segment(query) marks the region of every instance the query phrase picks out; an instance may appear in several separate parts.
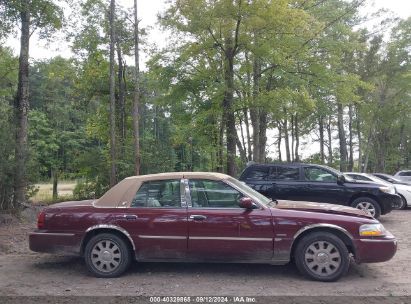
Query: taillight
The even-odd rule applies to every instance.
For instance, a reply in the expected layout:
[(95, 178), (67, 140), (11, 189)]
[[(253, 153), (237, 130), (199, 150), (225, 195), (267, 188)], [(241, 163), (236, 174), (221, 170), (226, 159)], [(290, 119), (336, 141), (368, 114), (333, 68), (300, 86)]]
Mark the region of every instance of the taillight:
[(44, 229), (45, 227), (45, 212), (43, 211), (39, 213), (37, 223), (37, 228), (40, 229)]

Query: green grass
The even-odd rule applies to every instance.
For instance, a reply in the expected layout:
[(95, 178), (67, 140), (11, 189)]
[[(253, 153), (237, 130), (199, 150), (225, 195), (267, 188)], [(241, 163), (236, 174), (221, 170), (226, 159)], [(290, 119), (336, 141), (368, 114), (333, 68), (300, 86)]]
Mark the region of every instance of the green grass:
[(34, 196), (29, 199), (36, 204), (48, 204), (57, 202), (61, 201), (70, 200), (73, 198), (73, 191), (77, 183), (76, 181), (62, 181), (58, 183), (57, 192), (58, 190), (58, 196), (57, 200), (53, 200), (52, 195), (52, 190), (53, 186), (52, 183), (40, 183), (33, 185), (38, 190)]

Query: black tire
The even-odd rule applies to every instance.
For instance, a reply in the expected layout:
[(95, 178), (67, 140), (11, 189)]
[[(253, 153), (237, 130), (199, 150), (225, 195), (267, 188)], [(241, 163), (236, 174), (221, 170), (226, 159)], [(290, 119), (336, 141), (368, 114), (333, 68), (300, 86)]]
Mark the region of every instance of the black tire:
[(296, 266), (300, 273), (309, 278), (317, 281), (330, 282), (338, 280), (347, 273), (350, 263), (349, 253), (347, 248), (340, 238), (333, 234), (328, 232), (314, 232), (305, 236), (299, 240), (294, 252), (294, 257)]
[(354, 200), (351, 205), (352, 207), (363, 210), (369, 213), (376, 219), (378, 219), (381, 215), (381, 208), (377, 201), (371, 198), (367, 197), (361, 197)]
[(94, 276), (104, 278), (110, 278), (117, 277), (124, 273), (128, 268), (131, 262), (131, 252), (126, 242), (122, 238), (110, 233), (101, 233), (91, 238), (86, 245), (84, 255), (86, 264), (88, 269)]
[(401, 202), (399, 206), (397, 208), (397, 206), (394, 208), (392, 208), (398, 210), (402, 210), (406, 209), (407, 205), (407, 201), (406, 201), (405, 197), (400, 194), (399, 195), (401, 198)]

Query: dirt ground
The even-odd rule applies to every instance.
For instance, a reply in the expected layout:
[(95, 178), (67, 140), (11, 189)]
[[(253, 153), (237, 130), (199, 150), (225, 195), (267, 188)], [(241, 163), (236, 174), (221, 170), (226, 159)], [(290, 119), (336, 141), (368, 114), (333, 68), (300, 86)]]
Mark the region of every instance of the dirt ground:
[(260, 295), (273, 296), (353, 296), (411, 296), (411, 240), (410, 235), (411, 209), (399, 211), (394, 211), (388, 215), (382, 217), (381, 222), (399, 239), (399, 249), (396, 255), (391, 261), (377, 264), (351, 265), (349, 273), (339, 281), (334, 283), (324, 283), (310, 281), (300, 276), (293, 265), (279, 266), (235, 264), (195, 264), (173, 263), (134, 263), (131, 269), (122, 277), (114, 279), (97, 279), (89, 275), (81, 258), (49, 255), (30, 252), (28, 248), (27, 235), (35, 226), (34, 212), (26, 212), (21, 221), (9, 216), (0, 216), (0, 296), (23, 296), (57, 295), (66, 296), (78, 295), (111, 296), (123, 295), (134, 296), (221, 296), (256, 296)]

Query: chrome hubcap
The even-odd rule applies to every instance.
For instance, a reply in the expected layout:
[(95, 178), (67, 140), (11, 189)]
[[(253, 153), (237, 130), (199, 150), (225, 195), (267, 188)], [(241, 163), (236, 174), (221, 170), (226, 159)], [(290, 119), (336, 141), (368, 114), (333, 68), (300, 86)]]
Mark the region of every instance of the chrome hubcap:
[(117, 245), (113, 242), (109, 240), (103, 240), (96, 243), (91, 252), (91, 259), (93, 264), (99, 271), (104, 272), (109, 272), (113, 271), (120, 265), (121, 257), (121, 253)]
[(375, 208), (371, 203), (367, 202), (359, 202), (356, 207), (359, 209), (363, 210), (368, 213), (372, 216), (374, 217), (375, 215)]
[(339, 268), (341, 264), (341, 257), (340, 253), (336, 247), (332, 244), (326, 241), (316, 241), (309, 246), (306, 250), (305, 255), (305, 263), (312, 272), (320, 276), (328, 276), (334, 274)]

